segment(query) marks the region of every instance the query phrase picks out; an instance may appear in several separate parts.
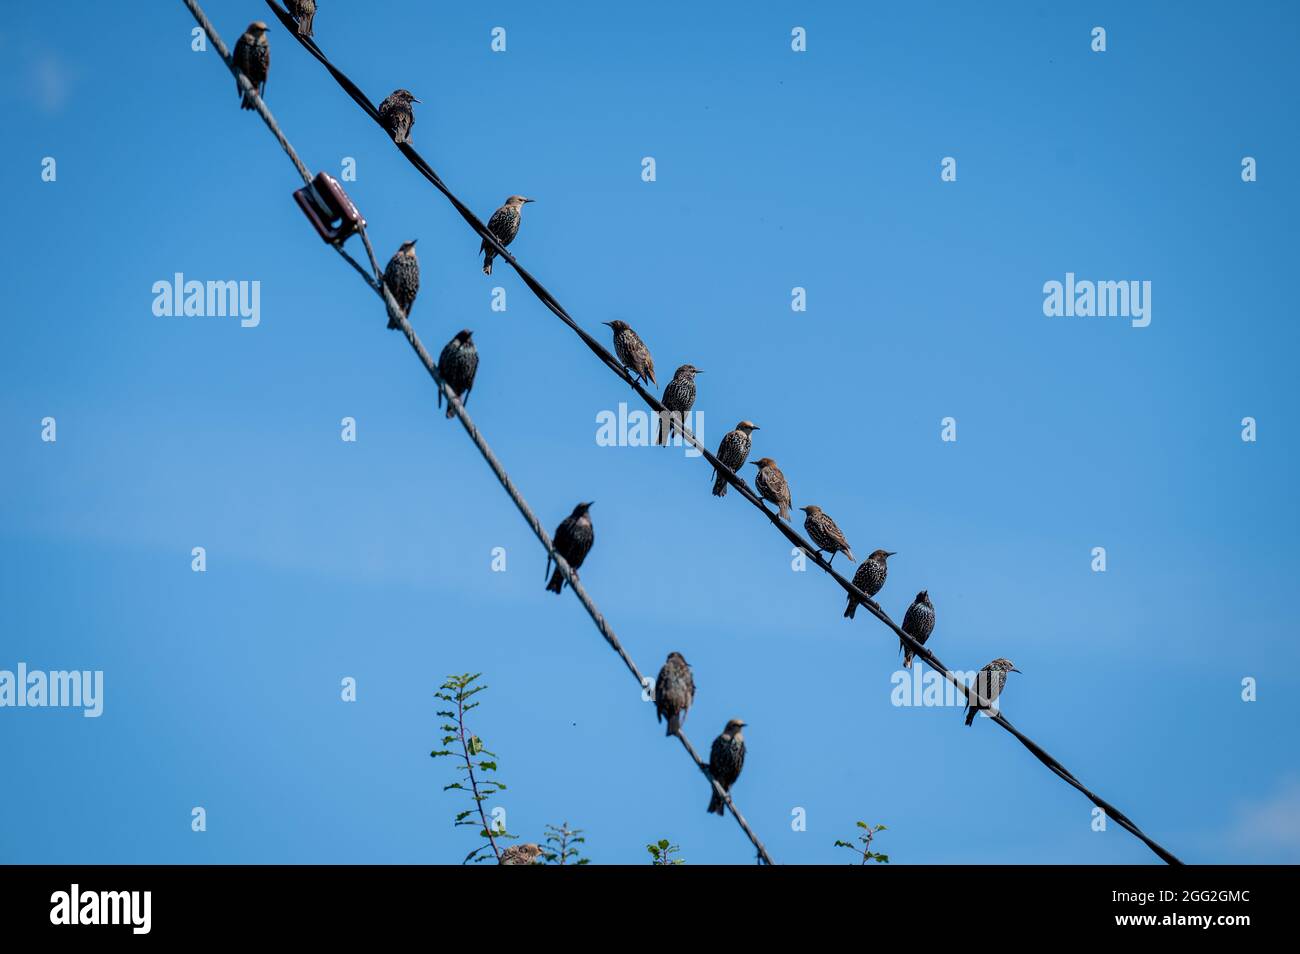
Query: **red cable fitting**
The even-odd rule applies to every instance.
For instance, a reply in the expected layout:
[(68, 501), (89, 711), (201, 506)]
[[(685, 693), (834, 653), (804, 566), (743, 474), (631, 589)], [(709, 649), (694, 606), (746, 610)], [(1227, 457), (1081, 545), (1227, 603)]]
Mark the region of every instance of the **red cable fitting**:
[(321, 171), (315, 177), (312, 184), (294, 192), (295, 199), (322, 239), (329, 244), (339, 245), (366, 223), (355, 206), (335, 178)]

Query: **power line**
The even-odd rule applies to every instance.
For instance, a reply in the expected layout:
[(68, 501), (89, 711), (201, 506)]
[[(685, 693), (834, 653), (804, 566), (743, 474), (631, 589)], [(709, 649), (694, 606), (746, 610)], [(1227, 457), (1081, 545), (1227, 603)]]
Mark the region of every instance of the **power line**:
[[(398, 148), (421, 174), (449, 200), (462, 217), (501, 258), (510, 264), (537, 298), (575, 333), (592, 352), (660, 415), (667, 410), (655, 396), (647, 392), (601, 344), (577, 324), (554, 296), (517, 261), (473, 213), (447, 186), (422, 156), (408, 143), (400, 143)], [(848, 594), (852, 595), (937, 672), (941, 673), (970, 703), (976, 699), (975, 690), (967, 686), (932, 653), (906, 633), (869, 597), (836, 571), (811, 544), (767, 508), (747, 484), (698, 441), (684, 423), (678, 432), (720, 473), (792, 543), (801, 549)], [(1179, 859), (1148, 836), (1121, 811), (1084, 786), (1058, 761), (1039, 745), (1016, 728), (999, 712), (991, 717), (1025, 746), (1040, 762), (1099, 807), (1169, 864), (1183, 864)], [(383, 129), (377, 109), (355, 83), (329, 61), (312, 38), (298, 35), (294, 19), (273, 0), (265, 1), (288, 32), (320, 62), (350, 97)]]
[[(428, 372), (451, 406), (463, 427), (531, 529), (558, 567), (597, 628), (643, 689), (653, 685), (640, 671), (572, 569), (555, 548), (550, 538), (452, 389), (441, 378), (434, 362), (384, 282), (363, 224), (359, 228), (375, 277), (371, 276), (337, 244), (333, 246), (384, 300), (388, 317), (398, 325)], [(256, 110), (291, 160), (305, 184), (311, 185), (312, 177), (256, 90), (234, 65), (229, 51), (196, 0), (183, 0), (242, 89), (248, 94)], [(726, 790), (716, 782), (684, 732), (679, 729), (676, 735), (686, 752), (723, 800), (752, 844), (761, 863), (775, 864), (764, 846)]]

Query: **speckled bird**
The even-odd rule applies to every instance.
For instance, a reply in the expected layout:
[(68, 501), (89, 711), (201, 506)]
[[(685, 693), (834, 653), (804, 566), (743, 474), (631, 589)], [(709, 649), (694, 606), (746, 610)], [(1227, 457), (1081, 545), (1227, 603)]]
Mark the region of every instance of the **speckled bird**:
[(656, 385), (653, 359), (646, 345), (636, 332), (626, 323), (620, 320), (603, 322), (613, 329), (613, 341), (616, 354), (623, 366), (634, 374), (642, 384), (648, 380), (651, 385)]
[(412, 104), (421, 102), (408, 89), (396, 89), (381, 102), (378, 111), (381, 122), (395, 143), (411, 143), (410, 133), (415, 121)]
[(810, 505), (800, 508), (806, 515), (804, 527), (810, 538), (818, 548), (817, 552), (828, 551), (830, 555), (829, 562), (832, 562), (837, 552), (844, 552), (851, 561), (855, 560), (847, 540), (832, 518), (816, 505)]
[(693, 701), (695, 689), (692, 671), (682, 655), (677, 652), (670, 652), (657, 677), (654, 696), (658, 721), (668, 720), (666, 736), (672, 736), (678, 732)]
[(533, 865), (542, 852), (542, 848), (537, 843), (523, 843), (511, 845), (502, 851), (500, 859), (500, 865)]
[[(859, 565), (852, 580), (854, 586), (870, 597), (874, 597), (883, 587), (887, 576), (887, 559), (897, 553), (878, 549)], [(844, 614), (845, 618), (853, 619), (860, 601), (850, 593)]]
[[(738, 474), (747, 459), (751, 449), (752, 440), (751, 432), (760, 428), (751, 421), (743, 420), (737, 424), (735, 429), (724, 435), (716, 454), (717, 458)], [(721, 471), (715, 469), (715, 480), (713, 488), (713, 495), (721, 497), (726, 495), (729, 485), (727, 479)]]
[(995, 702), (1003, 690), (1010, 672), (1021, 673), (1009, 659), (999, 657), (984, 666), (977, 674), (972, 687), (978, 695), (980, 700), (988, 705), (968, 705), (964, 725), (971, 726), (978, 711), (996, 711)]
[[(709, 767), (710, 775), (727, 792), (734, 785), (743, 767), (746, 752), (746, 748), (742, 730), (747, 724), (741, 720), (732, 718), (726, 725), (722, 733), (713, 741), (710, 756)], [(725, 814), (725, 802), (716, 790), (712, 790), (708, 811), (721, 816)]]
[(703, 372), (692, 365), (686, 363), (677, 369), (673, 378), (665, 388), (661, 401), (667, 412), (660, 414), (656, 443), (667, 446), (670, 435), (684, 424), (696, 398), (696, 390), (695, 375)]
[[(270, 57), (266, 22), (254, 20), (236, 42), (233, 53), (233, 63), (257, 92), (259, 97), (264, 96), (269, 69)], [(237, 80), (236, 87), (241, 96), (241, 108), (248, 110), (256, 109), (251, 95), (246, 94)]]
[[(469, 393), (472, 388), (479, 361), (477, 350), (472, 338), (472, 331), (464, 328), (448, 342), (441, 353), (438, 363), (438, 374), (458, 397), (462, 404), (467, 404)], [(449, 400), (446, 416), (449, 420), (454, 414), (453, 406)], [(438, 406), (442, 405), (443, 391), (438, 389)]]
[[(509, 246), (518, 234), (521, 222), (522, 205), (536, 201), (525, 196), (511, 195), (505, 203), (493, 213), (487, 224), (488, 229), (503, 247)], [(483, 273), (489, 276), (492, 272), (492, 263), (497, 253), (485, 239), (481, 242), (480, 253), (484, 255)]]
[(774, 459), (768, 457), (764, 457), (751, 463), (758, 468), (754, 481), (755, 487), (762, 498), (777, 505), (780, 517), (790, 523), (791, 494), (787, 481)]
[[(403, 243), (387, 264), (384, 274), (384, 282), (407, 318), (418, 292), (420, 281), (419, 264), (415, 249), (416, 240), (410, 240)], [(388, 329), (400, 328), (399, 324), (390, 315)]]
[[(915, 640), (924, 645), (932, 633), (935, 623), (935, 612), (927, 591), (920, 591), (906, 613), (901, 628)], [(915, 654), (910, 647), (900, 639), (900, 647), (904, 655), (903, 668), (910, 668)]]
[[(578, 503), (569, 516), (564, 519), (558, 527), (553, 538), (554, 547), (569, 565), (575, 576), (594, 543), (594, 529), (588, 511), (594, 502)], [(546, 589), (557, 594), (561, 593), (565, 581), (563, 575), (557, 565)], [(548, 553), (547, 572), (550, 572), (552, 560)]]
[(286, 0), (286, 8), (296, 22), (296, 31), (299, 36), (308, 37), (313, 37), (313, 23), (317, 5), (316, 0)]

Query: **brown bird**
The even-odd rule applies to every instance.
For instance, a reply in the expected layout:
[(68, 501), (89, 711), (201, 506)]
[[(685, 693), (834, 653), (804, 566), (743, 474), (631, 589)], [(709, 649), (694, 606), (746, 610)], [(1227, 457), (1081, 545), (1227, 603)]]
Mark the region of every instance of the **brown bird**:
[(668, 721), (666, 736), (672, 736), (678, 732), (693, 701), (695, 688), (691, 669), (680, 653), (670, 652), (658, 675), (655, 686), (655, 701), (658, 721)]
[[(746, 748), (742, 730), (746, 723), (739, 719), (732, 718), (726, 725), (723, 731), (712, 743), (709, 766), (710, 775), (725, 791), (729, 791), (736, 781), (743, 767), (746, 752)], [(715, 789), (711, 794), (708, 811), (720, 815), (725, 815), (725, 802)]]
[[(463, 405), (467, 405), (468, 397), (473, 385), (479, 361), (478, 352), (472, 338), (472, 330), (464, 329), (446, 344), (437, 363), (439, 375), (452, 390)], [(449, 400), (446, 417), (451, 418), (455, 412)], [(438, 404), (441, 408), (443, 392), (439, 388), (438, 395)]]
[[(420, 281), (419, 263), (415, 250), (416, 240), (411, 240), (403, 243), (387, 264), (384, 274), (384, 282), (405, 315), (409, 317), (410, 309), (418, 293)], [(398, 329), (400, 325), (390, 316), (387, 328)]]
[(629, 370), (643, 383), (648, 380), (652, 385), (656, 385), (653, 359), (647, 347), (635, 331), (622, 320), (614, 320), (605, 324), (613, 329), (613, 339), (616, 355), (625, 368)]
[[(594, 529), (588, 511), (594, 502), (578, 503), (569, 516), (564, 519), (557, 529), (553, 538), (554, 548), (569, 565), (575, 577), (586, 556), (594, 543)], [(565, 580), (557, 565), (546, 589), (557, 594), (561, 593)], [(547, 573), (553, 560), (548, 552)]]
[(538, 856), (542, 853), (542, 849), (537, 843), (523, 843), (508, 846), (501, 854), (500, 865), (534, 865)]
[[(887, 558), (897, 554), (878, 549), (869, 555), (867, 559), (860, 564), (853, 578), (853, 585), (870, 597), (874, 597), (884, 585), (887, 574)], [(860, 601), (850, 593), (843, 617), (853, 619)]]
[(659, 413), (659, 423), (656, 443), (667, 446), (668, 439), (675, 430), (680, 432), (692, 407), (696, 397), (696, 387), (695, 376), (703, 371), (690, 364), (684, 364), (677, 369), (673, 378), (665, 388), (661, 401), (666, 411)]
[[(505, 204), (495, 211), (487, 224), (487, 228), (503, 247), (509, 246), (517, 235), (520, 227), (522, 205), (536, 200), (518, 195), (512, 195), (506, 200)], [(480, 253), (484, 255), (483, 273), (489, 276), (492, 271), (492, 263), (497, 254), (496, 250), (484, 239), (481, 243)]]
[[(232, 57), (235, 66), (249, 82), (260, 97), (264, 96), (270, 61), (266, 22), (254, 20), (236, 42)], [(237, 80), (237, 91), (241, 96), (241, 109), (255, 110), (254, 102), (250, 94), (246, 94)]]
[(421, 102), (408, 89), (396, 89), (381, 102), (378, 110), (380, 121), (395, 143), (399, 144), (411, 142), (410, 132), (415, 122), (412, 104)]
[(986, 711), (996, 714), (997, 710), (996, 701), (1004, 688), (1010, 672), (1021, 673), (1009, 659), (999, 657), (986, 665), (977, 673), (973, 687), (977, 694), (977, 702), (986, 704), (968, 705), (964, 725), (971, 726), (978, 711)]
[[(719, 460), (737, 474), (747, 459), (752, 445), (751, 431), (761, 429), (751, 421), (743, 420), (737, 424), (735, 429), (727, 433), (721, 441), (716, 455)], [(726, 495), (729, 484), (722, 472), (715, 468), (715, 480), (713, 488), (713, 495), (721, 497)]]
[(812, 541), (817, 545), (819, 554), (824, 550), (831, 554), (828, 562), (832, 562), (837, 552), (844, 552), (850, 560), (855, 560), (847, 540), (832, 518), (815, 505), (799, 508), (806, 513), (804, 527)]
[(780, 517), (790, 523), (791, 494), (786, 479), (774, 459), (765, 457), (751, 463), (758, 468), (754, 483), (761, 497), (777, 505)]
[[(932, 632), (935, 624), (935, 612), (927, 591), (921, 591), (906, 612), (902, 626), (903, 631), (924, 646)], [(900, 648), (904, 655), (903, 668), (910, 668), (915, 655), (914, 651), (900, 639)]]
[(296, 22), (297, 34), (304, 37), (313, 37), (313, 22), (316, 11), (316, 0), (286, 0), (287, 10)]

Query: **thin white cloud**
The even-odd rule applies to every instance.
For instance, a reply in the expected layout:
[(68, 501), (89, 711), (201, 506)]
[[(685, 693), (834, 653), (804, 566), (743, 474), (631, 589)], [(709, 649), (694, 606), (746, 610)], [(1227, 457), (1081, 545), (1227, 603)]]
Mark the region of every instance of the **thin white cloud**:
[(1278, 861), (1293, 862), (1300, 861), (1300, 778), (1291, 777), (1284, 780), (1274, 792), (1260, 799), (1246, 803), (1239, 811), (1237, 820), (1230, 833), (1229, 844), (1237, 850), (1257, 857), (1262, 861)]
[(75, 70), (56, 54), (49, 52), (44, 52), (37, 55), (30, 64), (28, 71), (29, 94), (32, 102), (44, 113), (57, 113), (62, 109), (70, 97), (75, 78)]

